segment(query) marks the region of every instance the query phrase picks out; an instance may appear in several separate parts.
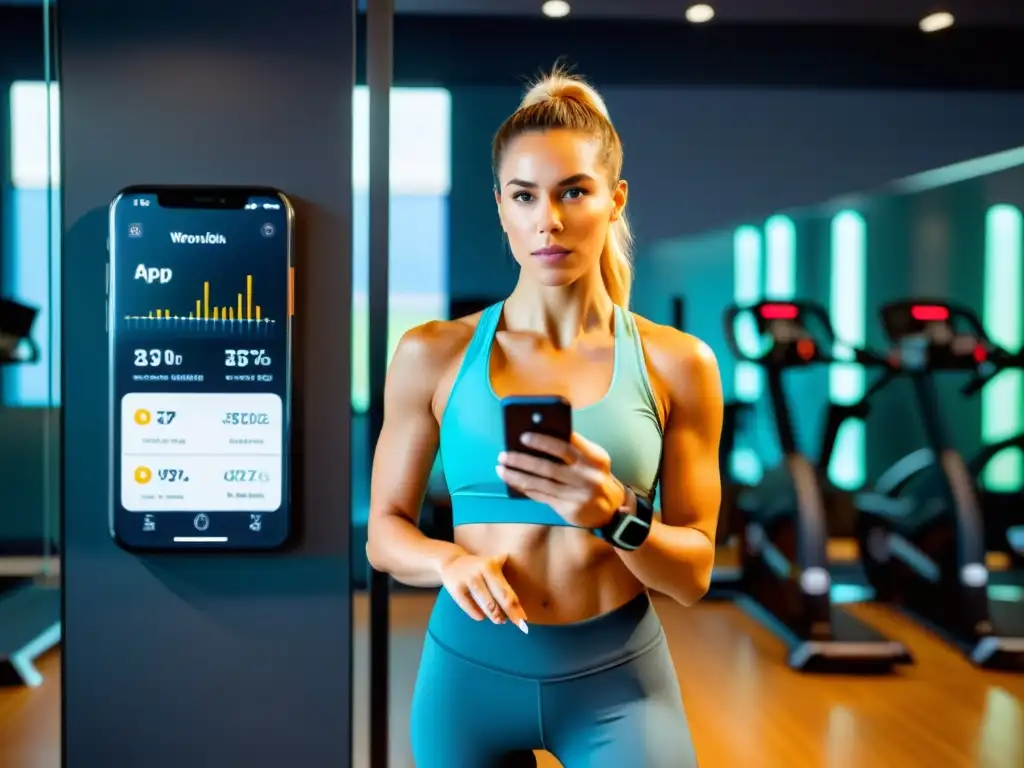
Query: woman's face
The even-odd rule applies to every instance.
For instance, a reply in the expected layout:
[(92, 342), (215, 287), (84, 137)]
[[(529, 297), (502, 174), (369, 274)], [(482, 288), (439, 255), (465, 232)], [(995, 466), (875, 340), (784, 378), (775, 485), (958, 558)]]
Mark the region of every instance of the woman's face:
[(601, 162), (602, 147), (599, 139), (583, 133), (565, 130), (523, 133), (506, 147), (499, 170), (499, 187), (496, 197), (501, 225), (508, 238), (513, 255), (523, 270), (540, 284), (553, 287), (571, 284), (597, 266), (612, 222), (620, 216), (626, 203), (627, 185), (621, 179), (612, 187), (608, 172)]

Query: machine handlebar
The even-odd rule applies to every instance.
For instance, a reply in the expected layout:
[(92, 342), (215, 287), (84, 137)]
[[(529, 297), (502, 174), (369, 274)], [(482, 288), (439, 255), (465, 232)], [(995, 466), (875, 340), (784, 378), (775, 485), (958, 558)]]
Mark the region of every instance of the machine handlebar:
[(799, 367), (820, 363), (855, 362), (865, 367), (884, 368), (891, 371), (899, 370), (899, 356), (891, 354), (887, 356), (866, 348), (854, 346), (836, 337), (826, 307), (810, 301), (764, 301), (749, 305), (732, 304), (724, 311), (725, 338), (736, 359), (770, 367), (780, 368)]
[(994, 349), (978, 316), (969, 308), (935, 299), (911, 298), (888, 303), (880, 308), (879, 314), (883, 330), (894, 347), (892, 355), (898, 357), (902, 370), (920, 373), (947, 371), (977, 371), (980, 365), (988, 359)]
[(1024, 349), (1016, 353), (1011, 353), (999, 347), (990, 344), (987, 350), (987, 357), (978, 363), (975, 375), (961, 389), (961, 395), (968, 397), (974, 395), (995, 378), (998, 373), (1007, 368), (1024, 368)]
[(820, 304), (804, 301), (764, 301), (746, 306), (734, 304), (727, 307), (723, 316), (726, 342), (737, 359), (775, 368), (797, 367), (833, 361), (832, 348), (835, 338), (827, 311)]
[(855, 362), (865, 367), (895, 368), (893, 360), (871, 350), (864, 348), (850, 347), (853, 350)]
[(881, 308), (880, 315), (884, 331), (892, 342), (899, 348), (901, 357), (909, 349), (912, 369), (932, 371), (968, 371), (974, 375), (961, 389), (962, 396), (971, 396), (977, 393), (1002, 370), (1008, 368), (1024, 368), (1024, 356), (1021, 352), (1011, 353), (991, 341), (978, 315), (968, 307), (934, 299), (912, 298), (889, 303)]

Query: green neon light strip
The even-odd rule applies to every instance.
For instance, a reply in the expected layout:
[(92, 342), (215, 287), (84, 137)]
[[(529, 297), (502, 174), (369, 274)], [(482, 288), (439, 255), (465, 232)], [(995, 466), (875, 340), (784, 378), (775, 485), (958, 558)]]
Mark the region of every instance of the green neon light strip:
[[(796, 274), (797, 256), (795, 223), (789, 218), (782, 215), (775, 215), (765, 220), (765, 298), (769, 300), (788, 301), (794, 299), (796, 292)], [(799, 423), (801, 414), (801, 404), (803, 400), (803, 383), (790, 380), (787, 384), (789, 406), (794, 409), (794, 418)], [(762, 461), (772, 466), (782, 460), (781, 446), (774, 442), (769, 446), (762, 447), (761, 452)], [(799, 430), (796, 435), (799, 443)]]
[(766, 271), (765, 298), (773, 300), (790, 300), (794, 298), (796, 290), (796, 265), (797, 261), (796, 244), (796, 232), (794, 222), (786, 216), (776, 215), (767, 220), (765, 226), (766, 254)]
[[(836, 214), (831, 223), (830, 318), (838, 339), (851, 345), (864, 345), (866, 341), (866, 222), (860, 214), (850, 209)], [(840, 489), (853, 489), (863, 486), (865, 479), (865, 424), (859, 420), (848, 420), (839, 431), (835, 448), (828, 470), (829, 479)], [(829, 396), (833, 402), (848, 404), (858, 401), (865, 393), (865, 373), (863, 368), (849, 361), (831, 364), (829, 372)], [(852, 354), (846, 349), (839, 347), (835, 350), (836, 358), (852, 359)]]
[[(760, 301), (762, 297), (762, 233), (755, 227), (745, 226), (737, 229), (734, 236), (734, 301), (741, 305), (750, 304)], [(735, 370), (734, 386), (736, 399), (751, 403), (759, 398), (763, 389), (763, 384), (759, 369), (754, 364), (738, 360)], [(736, 329), (737, 343), (743, 349), (756, 349), (759, 342), (756, 329), (751, 318), (744, 318), (751, 320), (750, 324), (743, 323)]]
[[(1024, 228), (1021, 211), (1013, 205), (994, 205), (987, 211), (985, 225), (984, 296), (983, 322), (987, 333), (994, 343), (1012, 352), (1018, 352), (1024, 343), (1024, 301), (1022, 293), (1024, 246)], [(990, 444), (1024, 432), (1024, 372), (1010, 369), (1002, 372), (981, 391), (981, 430), (983, 443)], [(1019, 450), (1003, 451), (994, 457), (983, 472), (982, 483), (987, 489), (1006, 492), (1019, 490), (1024, 482), (1024, 458)]]
[[(740, 305), (756, 303), (762, 299), (762, 235), (758, 228), (751, 226), (743, 226), (736, 229), (733, 241), (734, 275), (734, 301)], [(755, 402), (760, 398), (763, 388), (761, 372), (754, 364), (744, 361), (737, 361), (734, 370), (734, 397), (741, 402)], [(730, 460), (732, 474), (740, 483), (757, 483), (764, 474), (760, 459), (751, 447), (737, 447)], [(750, 325), (744, 324), (736, 328), (736, 342), (743, 349), (755, 349), (758, 345), (758, 334), (751, 318)]]

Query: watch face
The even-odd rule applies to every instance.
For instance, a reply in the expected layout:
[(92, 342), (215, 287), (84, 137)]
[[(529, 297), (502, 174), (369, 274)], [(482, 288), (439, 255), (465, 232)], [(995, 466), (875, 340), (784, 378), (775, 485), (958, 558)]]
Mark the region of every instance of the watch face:
[(630, 548), (637, 548), (645, 542), (649, 529), (649, 525), (634, 517), (629, 517), (625, 519), (617, 532), (616, 537), (620, 543)]

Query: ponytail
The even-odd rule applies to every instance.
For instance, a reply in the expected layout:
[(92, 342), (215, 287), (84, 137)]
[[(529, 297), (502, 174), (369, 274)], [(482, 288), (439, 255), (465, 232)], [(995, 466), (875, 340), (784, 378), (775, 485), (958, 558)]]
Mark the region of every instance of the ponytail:
[[(582, 79), (557, 66), (551, 73), (538, 81), (529, 89), (520, 106), (502, 125), (495, 136), (492, 149), (492, 166), (496, 189), (500, 184), (498, 172), (504, 150), (513, 139), (526, 132), (556, 129), (566, 129), (595, 134), (601, 139), (603, 150), (602, 160), (614, 185), (620, 178), (623, 159), (622, 143), (611, 121), (606, 104), (598, 92)], [(633, 236), (624, 211), (610, 225), (608, 235), (600, 257), (600, 271), (605, 288), (614, 303), (628, 310), (632, 280)]]
[(628, 309), (633, 275), (632, 268), (633, 237), (629, 223), (624, 212), (610, 225), (608, 236), (600, 257), (600, 269), (604, 285), (613, 302), (624, 309)]

